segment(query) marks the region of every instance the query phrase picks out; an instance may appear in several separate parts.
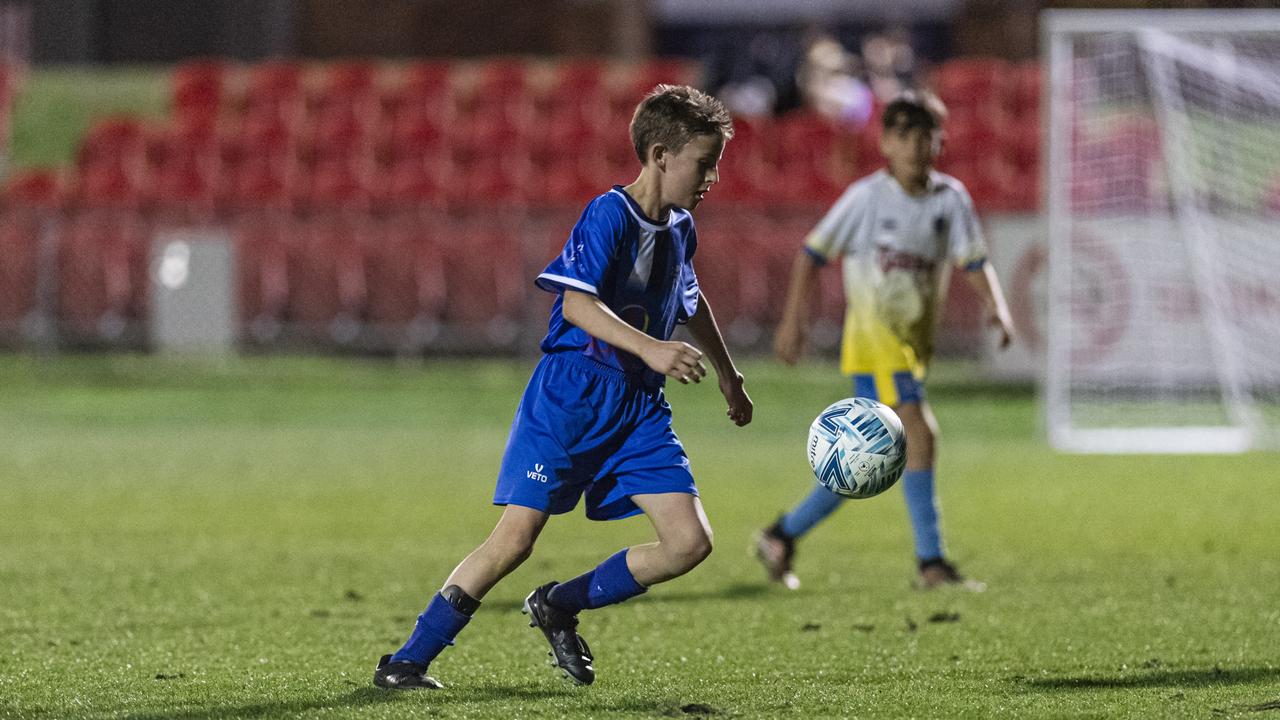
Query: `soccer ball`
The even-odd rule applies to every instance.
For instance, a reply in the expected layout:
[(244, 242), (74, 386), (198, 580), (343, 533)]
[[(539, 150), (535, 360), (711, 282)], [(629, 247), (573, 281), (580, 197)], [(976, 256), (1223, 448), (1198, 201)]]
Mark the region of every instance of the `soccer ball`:
[(831, 491), (848, 498), (867, 498), (877, 495), (895, 484), (902, 474), (906, 463), (905, 433), (900, 419), (888, 406), (867, 398), (848, 398), (830, 405), (811, 424), (808, 440), (808, 459), (818, 481)]

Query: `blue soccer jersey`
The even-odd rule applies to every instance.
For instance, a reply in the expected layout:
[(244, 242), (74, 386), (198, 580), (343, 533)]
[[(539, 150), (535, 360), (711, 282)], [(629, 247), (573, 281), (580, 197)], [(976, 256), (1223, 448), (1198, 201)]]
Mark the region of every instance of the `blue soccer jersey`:
[(659, 340), (669, 340), (677, 323), (685, 323), (697, 310), (699, 288), (692, 261), (697, 244), (692, 216), (685, 210), (673, 208), (664, 224), (646, 217), (636, 202), (618, 185), (609, 191), (593, 200), (582, 213), (560, 255), (538, 276), (536, 283), (542, 289), (560, 294), (552, 308), (548, 332), (540, 345), (544, 353), (574, 351), (614, 368), (650, 387), (661, 387), (665, 376), (651, 370), (636, 356), (611, 346), (566, 321), (563, 315), (563, 290), (570, 289), (595, 295), (625, 322)]

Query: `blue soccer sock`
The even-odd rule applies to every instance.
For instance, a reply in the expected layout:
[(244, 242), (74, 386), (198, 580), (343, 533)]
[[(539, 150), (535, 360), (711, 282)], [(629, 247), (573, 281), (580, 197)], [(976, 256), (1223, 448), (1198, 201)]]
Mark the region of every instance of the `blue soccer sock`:
[(618, 603), (645, 592), (647, 588), (636, 580), (627, 566), (626, 557), (628, 550), (624, 549), (612, 555), (591, 571), (553, 587), (547, 595), (547, 600), (553, 605), (568, 612), (575, 614), (584, 609), (593, 609)]
[(934, 487), (934, 469), (909, 470), (903, 474), (902, 485), (914, 535), (915, 552), (918, 560), (929, 560), (943, 557), (942, 545), (939, 524), (939, 516)]
[(411, 662), (427, 665), (447, 647), (453, 645), (457, 635), (471, 619), (471, 615), (457, 610), (442, 594), (437, 593), (417, 620), (414, 630), (402, 648), (393, 655), (391, 662)]
[(811, 493), (807, 496), (788, 513), (781, 518), (778, 525), (780, 530), (789, 537), (795, 539), (804, 535), (844, 503), (844, 498), (818, 484), (814, 488)]

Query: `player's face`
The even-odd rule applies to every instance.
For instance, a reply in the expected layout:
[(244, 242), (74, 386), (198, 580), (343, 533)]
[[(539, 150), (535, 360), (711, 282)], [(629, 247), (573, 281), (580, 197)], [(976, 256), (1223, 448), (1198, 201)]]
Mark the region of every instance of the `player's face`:
[(665, 160), (663, 188), (664, 202), (689, 210), (694, 209), (704, 198), (711, 185), (718, 181), (718, 164), (724, 149), (724, 138), (719, 134), (697, 134), (676, 153), (667, 153)]
[(927, 176), (942, 149), (942, 134), (940, 130), (921, 127), (907, 127), (899, 126), (883, 130), (881, 149), (889, 165), (890, 170), (896, 177), (917, 179)]

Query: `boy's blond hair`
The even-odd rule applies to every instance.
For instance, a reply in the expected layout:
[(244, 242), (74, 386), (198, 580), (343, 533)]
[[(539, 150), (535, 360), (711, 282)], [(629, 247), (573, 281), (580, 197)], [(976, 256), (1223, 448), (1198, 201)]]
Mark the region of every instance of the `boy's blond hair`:
[(673, 152), (678, 152), (697, 134), (720, 134), (724, 140), (732, 139), (734, 132), (732, 120), (726, 107), (715, 97), (689, 86), (659, 84), (638, 105), (630, 125), (630, 134), (637, 156), (643, 164), (647, 161), (646, 155), (648, 148), (656, 144), (661, 144)]

